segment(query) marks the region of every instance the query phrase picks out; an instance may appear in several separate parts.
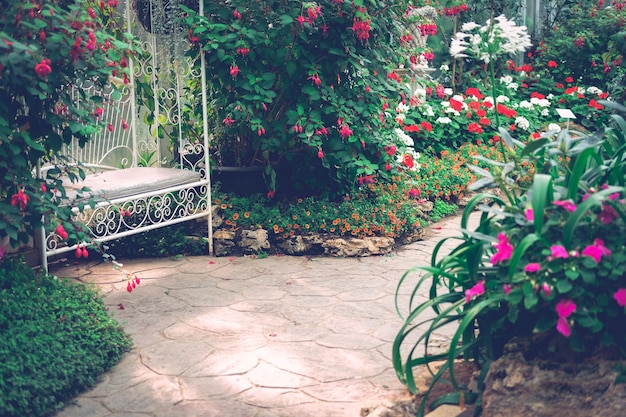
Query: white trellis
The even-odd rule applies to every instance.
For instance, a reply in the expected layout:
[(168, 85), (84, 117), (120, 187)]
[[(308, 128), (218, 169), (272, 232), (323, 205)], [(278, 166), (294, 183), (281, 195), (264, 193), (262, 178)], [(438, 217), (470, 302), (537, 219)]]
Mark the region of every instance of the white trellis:
[[(191, 0), (125, 0), (118, 3), (118, 12), (125, 30), (139, 38), (146, 53), (143, 58), (129, 60), (130, 77), (127, 85), (121, 80), (114, 80), (121, 91), (121, 97), (112, 91), (98, 91), (105, 98), (102, 118), (111, 128), (98, 133), (82, 148), (76, 139), (63, 152), (65, 162), (76, 162), (93, 169), (84, 182), (66, 184), (68, 195), (73, 198), (74, 211), (78, 220), (89, 227), (94, 241), (102, 242), (197, 218), (207, 218), (209, 250), (212, 254), (211, 188), (209, 160), (209, 138), (207, 114), (206, 78), (203, 52), (194, 57), (186, 53), (190, 47), (185, 33), (178, 25), (175, 16), (180, 13), (179, 2), (189, 6)], [(76, 246), (67, 246), (54, 230), (48, 233), (42, 230), (40, 238), (42, 267), (47, 270), (48, 257), (74, 250)], [(140, 106), (135, 80), (147, 80), (151, 88), (154, 108), (150, 109)], [(200, 83), (202, 94), (200, 98), (185, 93), (185, 86), (190, 83)], [(79, 210), (88, 197), (97, 201), (96, 207)], [(201, 101), (202, 115), (189, 111), (198, 105)], [(81, 85), (88, 94), (94, 92), (94, 85)], [(198, 135), (189, 135), (189, 126), (197, 126)], [(198, 12), (203, 13), (203, 0), (197, 2)], [(83, 187), (89, 188), (89, 192), (80, 192)]]

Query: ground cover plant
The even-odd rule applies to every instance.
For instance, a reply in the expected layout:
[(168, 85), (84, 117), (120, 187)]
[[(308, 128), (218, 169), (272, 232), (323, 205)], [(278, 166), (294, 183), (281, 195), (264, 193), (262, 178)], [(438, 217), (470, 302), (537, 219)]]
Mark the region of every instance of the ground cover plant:
[(77, 394), (93, 386), (97, 381), (100, 374), (113, 367), (131, 346), (131, 340), (118, 326), (115, 320), (109, 316), (98, 292), (81, 284), (74, 284), (49, 276), (36, 276), (33, 271), (20, 260), (4, 258), (0, 263), (0, 393), (0, 415), (8, 417), (29, 416), (40, 417), (53, 415)]

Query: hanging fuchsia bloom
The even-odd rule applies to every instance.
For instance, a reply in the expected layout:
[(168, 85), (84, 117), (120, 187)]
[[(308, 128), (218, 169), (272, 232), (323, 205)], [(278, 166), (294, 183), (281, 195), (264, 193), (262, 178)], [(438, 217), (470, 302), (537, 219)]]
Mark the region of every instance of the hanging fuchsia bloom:
[(496, 265), (511, 258), (513, 248), (505, 234), (501, 232), (498, 235), (498, 243), (494, 244), (494, 246), (498, 251), (494, 254), (493, 254), (490, 260), (493, 265)]
[(238, 66), (236, 65), (232, 65), (230, 68), (229, 72), (232, 78), (237, 78), (237, 77), (240, 72), (240, 70)]
[(550, 248), (551, 252), (551, 256), (556, 259), (561, 258), (565, 259), (569, 257), (569, 255), (567, 251), (564, 246), (558, 245), (554, 245)]
[(25, 210), (29, 200), (30, 199), (28, 195), (24, 193), (24, 192), (21, 188), (17, 193), (12, 195), (11, 200), (11, 205), (14, 206), (19, 206), (20, 210), (24, 211)]
[(582, 254), (583, 256), (587, 256), (592, 258), (597, 262), (595, 263), (600, 263), (602, 256), (607, 256), (611, 254), (611, 252), (604, 244), (603, 240), (599, 239), (595, 239), (593, 244), (588, 246), (583, 249)]
[(344, 139), (350, 137), (353, 133), (353, 132), (348, 126), (344, 125), (342, 125), (340, 131), (340, 132), (342, 139)]
[(570, 200), (557, 200), (552, 202), (555, 205), (563, 208), (569, 212), (574, 212), (576, 209), (576, 205)]
[(35, 73), (41, 77), (46, 78), (52, 71), (51, 64), (51, 60), (47, 59), (43, 59), (41, 62), (35, 65)]
[(541, 264), (537, 263), (529, 263), (524, 267), (524, 271), (528, 273), (532, 273), (537, 272), (541, 270)]
[(318, 153), (318, 157), (319, 159), (323, 159), (324, 158), (324, 154), (322, 150), (323, 149), (319, 149)]
[(626, 307), (626, 288), (620, 288), (614, 293), (613, 297), (616, 301), (620, 307)]
[(465, 299), (466, 303), (468, 303), (475, 297), (477, 297), (481, 295), (485, 292), (485, 285), (484, 287), (485, 282), (486, 281), (482, 280), (477, 283), (471, 288), (466, 290), (465, 293)]
[(569, 337), (571, 334), (571, 328), (569, 323), (567, 319), (572, 313), (576, 311), (576, 305), (573, 300), (569, 299), (562, 299), (556, 304), (555, 308), (558, 318), (556, 326), (557, 331), (566, 337)]

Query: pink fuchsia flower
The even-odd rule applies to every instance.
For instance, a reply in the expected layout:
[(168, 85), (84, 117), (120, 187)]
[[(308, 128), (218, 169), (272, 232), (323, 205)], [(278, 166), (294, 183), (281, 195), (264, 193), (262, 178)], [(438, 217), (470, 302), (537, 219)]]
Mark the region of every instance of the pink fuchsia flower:
[(465, 299), (466, 303), (468, 303), (475, 297), (477, 297), (481, 295), (485, 292), (485, 285), (484, 287), (485, 281), (481, 280), (472, 287), (471, 288), (466, 290), (465, 293)]
[(571, 328), (569, 323), (567, 319), (572, 313), (576, 311), (576, 305), (573, 300), (569, 299), (562, 299), (556, 304), (555, 308), (558, 318), (556, 326), (557, 331), (566, 337), (569, 337), (571, 334)]
[(510, 284), (503, 284), (502, 288), (505, 295), (508, 295), (511, 291), (512, 288)]
[(12, 195), (11, 200), (11, 205), (14, 206), (19, 206), (20, 210), (24, 211), (25, 210), (29, 200), (30, 199), (28, 195), (24, 193), (24, 192), (21, 188), (17, 193)]
[(525, 216), (528, 221), (534, 221), (534, 212), (532, 208), (529, 208), (524, 211)]
[(229, 72), (232, 78), (237, 78), (237, 77), (240, 72), (240, 70), (238, 66), (236, 65), (232, 65), (230, 68)]
[(344, 139), (350, 137), (353, 133), (353, 132), (348, 126), (344, 125), (341, 126), (340, 132), (342, 139)]
[(587, 256), (592, 258), (597, 262), (595, 263), (600, 263), (602, 256), (607, 256), (611, 254), (611, 252), (605, 245), (604, 247), (604, 242), (600, 239), (595, 239), (593, 244), (588, 246), (583, 249), (582, 254), (583, 256)]
[(505, 234), (501, 232), (498, 235), (498, 243), (494, 244), (494, 246), (497, 250), (495, 254), (494, 253), (490, 259), (490, 262), (494, 265), (510, 259), (512, 254), (513, 248)]
[(316, 74), (314, 74), (307, 78), (310, 80), (311, 80), (314, 85), (317, 86), (321, 85), (322, 81), (318, 75)]
[(524, 267), (524, 271), (528, 273), (532, 273), (537, 272), (541, 270), (541, 264), (537, 263), (529, 263)]
[(557, 201), (553, 201), (553, 204), (560, 207), (564, 208), (567, 211), (571, 213), (575, 211), (576, 209), (576, 205), (570, 200), (555, 200)]
[(319, 159), (323, 159), (324, 158), (324, 154), (321, 148), (320, 150), (319, 148), (318, 153), (318, 157)]
[(561, 258), (565, 259), (569, 257), (569, 255), (567, 251), (563, 246), (559, 245), (554, 245), (550, 248), (551, 252), (551, 256), (554, 258)]
[(617, 304), (621, 307), (626, 307), (626, 288), (620, 288), (614, 293), (613, 298), (616, 300)]
[(50, 74), (52, 70), (51, 65), (51, 60), (47, 59), (43, 59), (41, 62), (35, 65), (35, 71), (38, 76), (45, 78)]

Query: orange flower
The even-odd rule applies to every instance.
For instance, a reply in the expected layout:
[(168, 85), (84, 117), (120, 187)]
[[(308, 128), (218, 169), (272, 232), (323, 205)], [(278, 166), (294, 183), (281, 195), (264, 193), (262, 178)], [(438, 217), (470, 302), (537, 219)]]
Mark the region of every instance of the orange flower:
[(341, 219), (339, 218), (335, 218), (337, 219), (333, 220), (332, 224), (334, 225), (338, 225), (341, 221)]
[(273, 230), (275, 234), (276, 232), (276, 235), (279, 231), (279, 226), (277, 225), (273, 225)]
[(250, 217), (250, 213), (248, 212), (244, 212), (244, 216), (245, 218), (249, 218)]
[(333, 227), (332, 227), (328, 230), (332, 233), (336, 232), (335, 231), (335, 228)]
[(227, 207), (227, 205), (226, 204), (222, 204), (221, 207), (221, 209), (225, 210)]
[(237, 221), (239, 217), (239, 214), (238, 213), (234, 213), (232, 217), (234, 221)]

